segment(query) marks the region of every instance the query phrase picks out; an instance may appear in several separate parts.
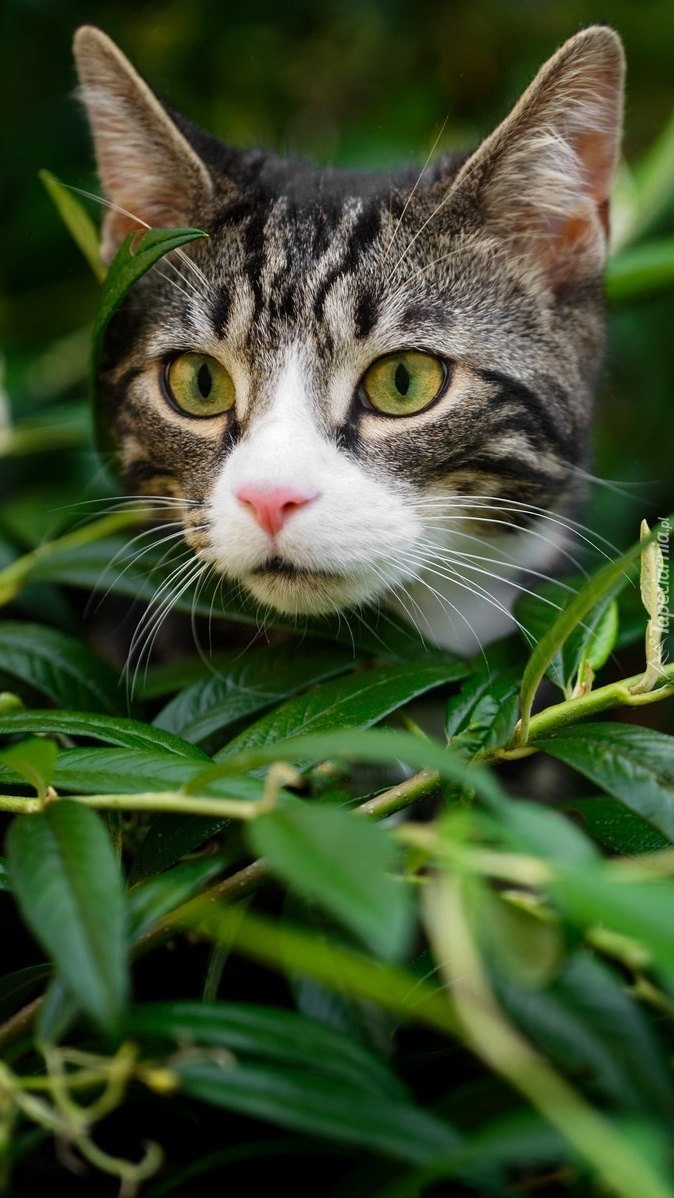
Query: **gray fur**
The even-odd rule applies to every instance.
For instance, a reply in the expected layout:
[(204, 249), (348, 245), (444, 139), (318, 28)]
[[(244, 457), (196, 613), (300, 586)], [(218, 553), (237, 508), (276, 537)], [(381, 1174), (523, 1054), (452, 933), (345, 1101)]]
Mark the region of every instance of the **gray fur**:
[[(104, 233), (109, 255), (129, 227), (170, 211), (209, 232), (209, 239), (192, 244), (187, 261), (174, 258), (142, 280), (110, 327), (99, 390), (130, 486), (147, 493), (170, 493), (185, 499), (187, 535), (196, 551), (208, 557), (207, 512), (218, 473), (234, 447), (250, 436), (274, 404), (274, 385), (290, 347), (301, 345), (305, 387), (319, 434), (368, 475), (386, 481), (411, 500), (450, 495), (458, 511), (464, 496), (481, 496), (479, 511), (492, 518), (507, 499), (523, 506), (508, 516), (511, 527), (529, 526), (541, 507), (558, 515), (568, 511), (578, 491), (578, 469), (587, 459), (593, 395), (602, 358), (604, 331), (601, 274), (605, 253), (607, 200), (618, 151), (621, 115), (622, 53), (615, 33), (597, 26), (571, 39), (545, 67), (507, 120), (473, 155), (441, 160), (420, 175), (407, 169), (396, 175), (322, 171), (255, 150), (242, 152), (224, 146), (160, 105), (105, 36), (88, 28), (78, 33), (77, 56), (104, 185), (112, 201), (128, 211), (108, 216)], [(413, 417), (388, 417), (366, 410), (357, 387), (369, 364), (384, 354), (413, 347), (447, 360), (452, 381), (434, 405)], [(162, 406), (156, 380), (162, 364), (174, 354), (192, 350), (218, 356), (238, 383), (236, 410), (214, 421), (191, 421)], [(186, 166), (173, 201), (169, 184), (180, 160)], [(166, 145), (166, 177), (162, 179), (161, 146)]]

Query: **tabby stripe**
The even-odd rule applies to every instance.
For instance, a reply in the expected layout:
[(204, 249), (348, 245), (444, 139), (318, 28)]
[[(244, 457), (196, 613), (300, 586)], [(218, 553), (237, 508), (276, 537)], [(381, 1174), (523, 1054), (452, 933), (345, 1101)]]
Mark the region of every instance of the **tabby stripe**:
[[(555, 446), (563, 457), (575, 464), (579, 458), (578, 448), (580, 439), (575, 428), (562, 427), (562, 422), (556, 419), (550, 405), (546, 405), (540, 396), (525, 386), (495, 371), (477, 370), (476, 373), (486, 382), (495, 384), (498, 388), (498, 392), (489, 403), (504, 406), (509, 403), (515, 411), (518, 408), (528, 413), (534, 420), (532, 427), (538, 434), (542, 432), (548, 443)], [(559, 387), (560, 394), (553, 397), (554, 401), (566, 415), (568, 411), (565, 392)], [(512, 417), (509, 423), (510, 430), (517, 427)]]

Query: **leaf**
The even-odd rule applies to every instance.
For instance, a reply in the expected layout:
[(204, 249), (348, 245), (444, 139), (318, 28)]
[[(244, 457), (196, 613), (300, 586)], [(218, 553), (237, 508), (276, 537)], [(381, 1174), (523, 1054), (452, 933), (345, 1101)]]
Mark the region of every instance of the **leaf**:
[(373, 958), (340, 943), (334, 937), (327, 941), (321, 936), (312, 935), (288, 922), (273, 921), (259, 916), (247, 909), (242, 920), (240, 911), (228, 906), (198, 901), (181, 926), (193, 926), (213, 939), (275, 969), (283, 974), (299, 973), (347, 996), (370, 1001), (404, 1019), (423, 1023), (453, 1037), (458, 1036), (458, 1024), (445, 992), (431, 980), (434, 975), (419, 977), (406, 968)]
[(75, 638), (64, 633), (35, 624), (14, 622), (0, 622), (0, 670), (50, 698), (58, 706), (85, 711), (100, 711), (110, 714), (118, 712), (122, 702), (116, 674), (100, 657)]
[(637, 941), (670, 976), (674, 976), (674, 931), (671, 918), (671, 911), (674, 900), (674, 885), (669, 878), (655, 877), (647, 881), (626, 879), (611, 868), (611, 862), (599, 862), (591, 867), (562, 866), (557, 869), (556, 878), (550, 889), (551, 894), (570, 922), (584, 929), (597, 925)]
[(209, 761), (208, 756), (195, 746), (177, 736), (141, 722), (117, 716), (113, 717), (92, 713), (64, 711), (24, 711), (0, 717), (0, 734), (13, 735), (21, 733), (43, 733), (73, 737), (80, 736), (118, 746), (159, 751), (201, 761)]
[(608, 262), (606, 277), (606, 296), (610, 303), (623, 303), (645, 298), (674, 286), (674, 237), (659, 237), (622, 251)]
[(168, 873), (135, 886), (126, 896), (128, 917), (128, 933), (130, 943), (135, 943), (168, 914), (198, 893), (211, 878), (223, 869), (224, 862), (222, 858), (212, 856), (207, 859), (187, 862), (177, 866)]
[[(30, 580), (47, 581), (150, 601), (161, 591), (165, 600), (170, 592), (172, 608), (212, 617), (215, 613), (253, 623), (257, 621), (257, 608), (253, 602), (246, 605), (233, 587), (230, 591), (216, 578), (199, 587), (188, 588), (179, 594), (180, 587), (175, 588), (175, 598), (170, 579), (184, 550), (176, 546), (170, 554), (164, 547), (148, 542), (140, 553), (131, 535), (102, 536), (87, 543), (73, 544), (70, 536), (45, 549), (30, 565)], [(140, 522), (138, 509), (124, 517), (106, 517), (112, 527), (122, 525), (136, 527)]]
[(88, 214), (71, 189), (67, 187), (47, 170), (40, 170), (39, 176), (73, 238), (86, 259), (97, 279), (101, 282), (105, 276), (106, 270), (100, 258), (98, 231)]
[(43, 799), (52, 777), (59, 748), (52, 740), (33, 738), (0, 751), (0, 761), (25, 779), (35, 790), (38, 797)]
[(177, 1001), (145, 1004), (134, 1008), (130, 1015), (129, 1033), (136, 1036), (167, 1037), (181, 1044), (190, 1043), (223, 1047), (241, 1057), (246, 1056), (314, 1068), (326, 1076), (341, 1080), (376, 1095), (405, 1098), (406, 1090), (389, 1068), (358, 1043), (328, 1027), (292, 1012), (264, 1005), (214, 1002)]
[(108, 421), (101, 404), (97, 402), (96, 388), (105, 332), (109, 322), (133, 287), (144, 274), (166, 254), (194, 240), (208, 236), (203, 231), (195, 229), (148, 229), (145, 233), (131, 232), (120, 246), (105, 276), (98, 309), (95, 317), (92, 342), (91, 377), (91, 392), (95, 417), (96, 439), (102, 455), (114, 465), (116, 447)]
[(61, 975), (51, 978), (38, 1013), (35, 1033), (37, 1041), (42, 1045), (57, 1044), (63, 1041), (78, 1020), (82, 1017), (83, 1009), (73, 996)]
[(53, 972), (52, 966), (47, 963), (41, 963), (7, 974), (0, 979), (0, 1022), (4, 1022), (34, 998), (51, 976)]
[[(584, 682), (584, 661), (588, 662), (594, 671), (604, 664), (613, 648), (618, 630), (617, 606), (610, 593), (601, 598), (582, 621), (573, 630), (551, 659), (546, 671), (547, 676), (570, 698), (577, 681)], [(577, 596), (577, 588), (557, 582), (549, 582), (538, 587), (536, 593), (523, 595), (516, 605), (517, 619), (538, 642), (559, 616)]]
[(189, 785), (191, 792), (215, 778), (224, 778), (231, 774), (254, 770), (279, 760), (301, 763), (319, 760), (342, 759), (349, 761), (367, 761), (389, 765), (393, 762), (401, 761), (419, 770), (437, 771), (439, 778), (471, 788), (485, 801), (502, 811), (509, 802), (496, 777), (483, 767), (469, 763), (437, 742), (388, 728), (374, 729), (356, 728), (293, 737), (281, 744), (273, 743), (249, 749), (231, 757), (218, 756), (214, 766), (200, 773)]
[[(53, 778), (53, 784), (59, 791), (68, 790), (85, 794), (123, 793), (132, 794), (148, 791), (166, 791), (179, 790), (204, 774), (204, 760), (185, 757), (172, 752), (115, 748), (81, 748), (61, 750)], [(215, 780), (199, 788), (199, 792), (214, 797), (226, 797), (261, 798), (262, 782), (256, 779), (227, 777)], [(10, 771), (0, 771), (0, 779), (4, 780)]]
[(518, 986), (513, 978), (497, 977), (497, 989), (509, 1012), (545, 1054), (553, 1059), (571, 1076), (590, 1084), (595, 1095), (612, 1101), (623, 1110), (649, 1115), (657, 1114), (670, 1125), (674, 1115), (674, 1087), (665, 1052), (642, 1008), (632, 1000), (623, 983), (604, 962), (584, 952), (576, 951), (566, 962), (558, 977), (545, 990)]
[(408, 1102), (396, 1101), (381, 1095), (374, 1101), (370, 1090), (346, 1085), (328, 1077), (284, 1066), (233, 1062), (230, 1067), (206, 1060), (201, 1063), (179, 1065), (175, 1068), (186, 1094), (207, 1103), (310, 1134), (368, 1148), (402, 1160), (425, 1164), (454, 1153), (461, 1142), (457, 1133), (440, 1119)]
[(600, 844), (618, 854), (632, 856), (666, 848), (671, 842), (647, 822), (625, 807), (623, 803), (608, 797), (600, 796), (582, 799), (574, 799), (565, 804), (565, 808), (571, 816), (578, 814), (587, 833)]
[(621, 241), (635, 241), (646, 233), (671, 210), (674, 187), (674, 113), (648, 150), (640, 159), (630, 179), (632, 194), (628, 220)]
[(357, 674), (327, 682), (277, 708), (267, 716), (250, 726), (215, 756), (217, 761), (256, 747), (285, 741), (297, 736), (350, 728), (367, 727), (431, 689), (465, 676), (469, 670), (467, 663), (450, 659), (446, 661), (432, 661), (380, 666)]
[(608, 722), (568, 727), (558, 734), (536, 741), (537, 747), (580, 772), (661, 832), (670, 842), (674, 842), (674, 738), (644, 727)]
[[(564, 610), (560, 613), (535, 647), (527, 663), (522, 680), (521, 697), (521, 742), (526, 740), (532, 705), (539, 685), (555, 655), (577, 626), (582, 624), (597, 603), (609, 596), (613, 598), (629, 580), (628, 570), (640, 557), (646, 542), (640, 540), (614, 562), (608, 564), (597, 571)], [(674, 516), (659, 523), (648, 538), (652, 541), (665, 531), (669, 531), (674, 521)]]
[(293, 891), (316, 902), (354, 933), (375, 952), (387, 959), (400, 958), (409, 946), (412, 918), (410, 895), (405, 883), (390, 876), (400, 858), (397, 846), (385, 830), (342, 808), (291, 801), (279, 805), (278, 809), (253, 821), (247, 830), (248, 839), (255, 854), (265, 858), (269, 866)]
[(100, 1027), (113, 1034), (118, 1032), (128, 989), (125, 949), (124, 909), (122, 881), (109, 837), (102, 822), (95, 813), (66, 799), (48, 804), (42, 812), (14, 819), (8, 834), (8, 856), (13, 886), (21, 912), (37, 940), (48, 950), (73, 997)]
[[(165, 813), (159, 815), (150, 825), (130, 868), (128, 882), (134, 887), (158, 875), (231, 824), (230, 818), (187, 815), (183, 816)], [(229, 797), (248, 798), (252, 801), (262, 798), (262, 789), (260, 783), (244, 777), (231, 779), (233, 786), (226, 788)], [(223, 868), (227, 862), (220, 857), (220, 864)]]
[(158, 714), (154, 721), (156, 726), (178, 733), (186, 738), (198, 743), (244, 718), (273, 705), (315, 683), (345, 672), (356, 665), (352, 651), (318, 646), (303, 648), (293, 645), (265, 646), (259, 648), (233, 652), (227, 665), (221, 661), (217, 671), (184, 690)]
[(495, 654), (492, 648), (487, 653), (487, 657), (463, 683), (458, 694), (450, 699), (447, 705), (446, 732), (453, 749), (465, 751), (472, 756), (508, 744), (514, 730), (518, 712), (518, 694), (522, 668), (519, 661), (509, 661), (506, 653)]

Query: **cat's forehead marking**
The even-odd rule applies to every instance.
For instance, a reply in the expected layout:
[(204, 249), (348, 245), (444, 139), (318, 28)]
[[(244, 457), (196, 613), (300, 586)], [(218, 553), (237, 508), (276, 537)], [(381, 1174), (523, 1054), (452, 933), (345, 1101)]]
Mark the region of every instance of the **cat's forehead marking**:
[[(226, 280), (207, 299), (208, 319), (217, 336), (228, 339), (242, 340), (244, 332), (248, 350), (256, 354), (268, 344), (278, 345), (292, 325), (324, 327), (323, 346), (328, 350), (341, 328), (333, 329), (334, 320), (325, 319), (332, 291), (341, 291), (341, 325), (347, 324), (350, 337), (363, 338), (370, 332), (378, 317), (374, 264), (381, 255), (388, 213), (382, 197), (333, 196), (315, 204), (301, 203), (287, 194), (268, 202), (258, 195), (257, 201), (225, 212), (216, 233), (219, 251), (219, 267)], [(347, 279), (348, 288), (339, 285)]]

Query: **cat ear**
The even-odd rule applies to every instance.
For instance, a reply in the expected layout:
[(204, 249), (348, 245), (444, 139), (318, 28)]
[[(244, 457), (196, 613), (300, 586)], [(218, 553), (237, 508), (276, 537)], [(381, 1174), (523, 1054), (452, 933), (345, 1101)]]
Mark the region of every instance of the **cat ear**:
[(455, 181), (453, 199), (468, 192), (486, 224), (521, 262), (527, 272), (553, 290), (598, 275), (604, 267), (608, 229), (608, 204), (620, 150), (624, 64), (622, 45), (616, 33), (607, 27), (594, 26), (569, 39), (543, 67), (510, 115), (465, 163)]
[(94, 139), (98, 171), (105, 194), (113, 207), (107, 209), (103, 222), (101, 256), (108, 263), (128, 233), (142, 227), (184, 227), (194, 224), (197, 212), (204, 210), (214, 187), (206, 167), (151, 91), (114, 43), (98, 29), (85, 25), (76, 32), (74, 50), (81, 88)]

